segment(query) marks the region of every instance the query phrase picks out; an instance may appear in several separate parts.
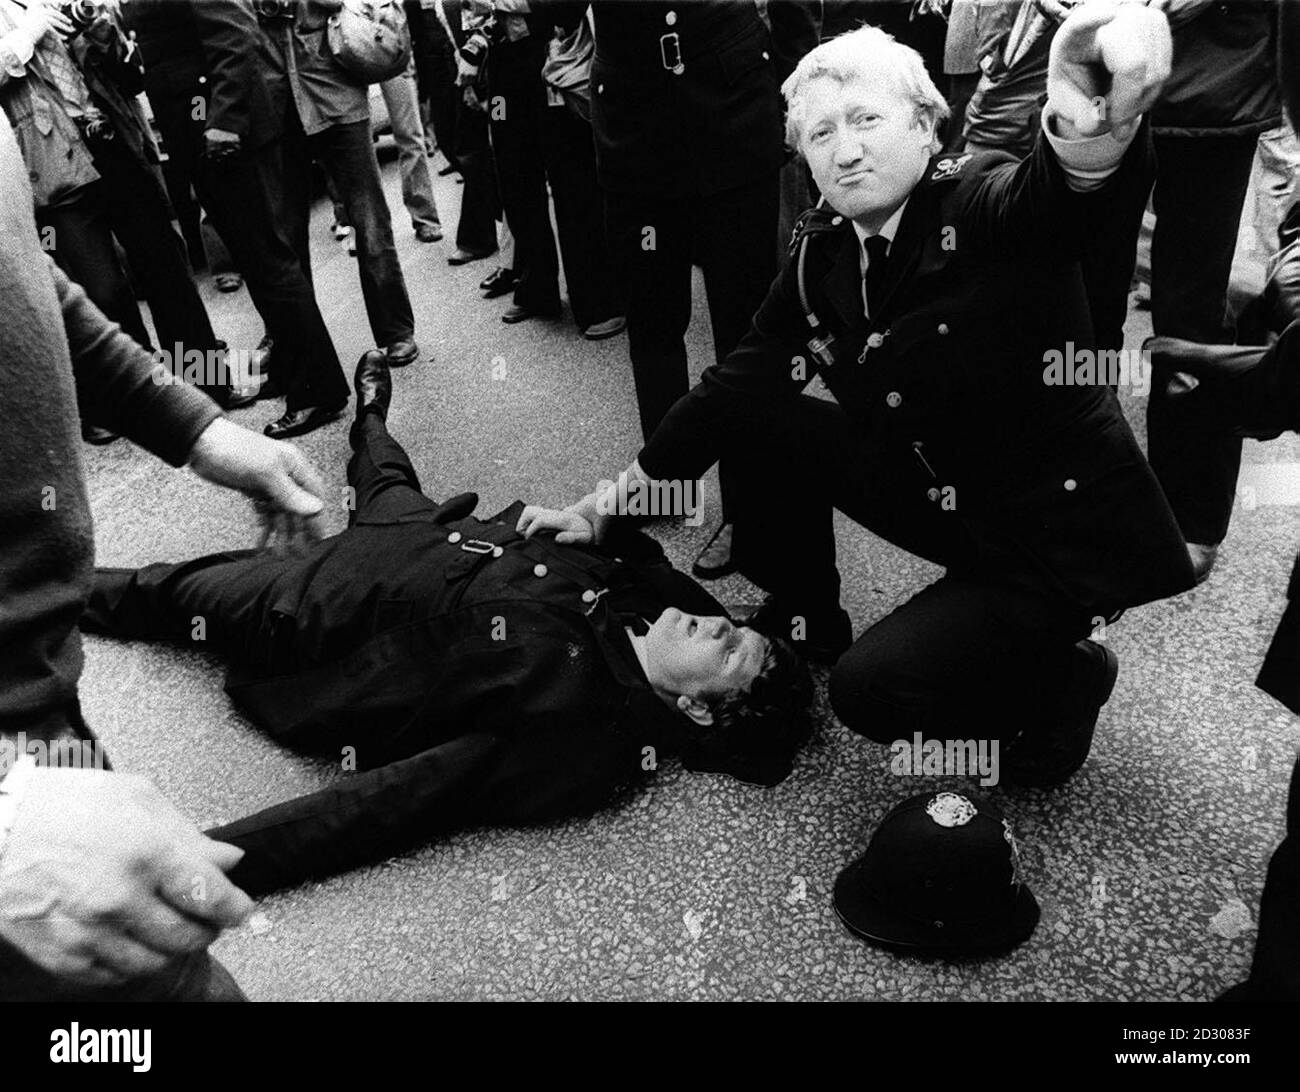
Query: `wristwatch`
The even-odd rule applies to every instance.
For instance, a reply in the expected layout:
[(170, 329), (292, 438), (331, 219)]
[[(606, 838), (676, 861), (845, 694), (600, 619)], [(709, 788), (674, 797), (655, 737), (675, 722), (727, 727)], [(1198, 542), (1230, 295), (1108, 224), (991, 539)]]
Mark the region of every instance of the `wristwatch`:
[(0, 779), (0, 857), (3, 857), (10, 833), (15, 823), (20, 806), (33, 772), (38, 767), (31, 754), (24, 754), (19, 756), (13, 765)]

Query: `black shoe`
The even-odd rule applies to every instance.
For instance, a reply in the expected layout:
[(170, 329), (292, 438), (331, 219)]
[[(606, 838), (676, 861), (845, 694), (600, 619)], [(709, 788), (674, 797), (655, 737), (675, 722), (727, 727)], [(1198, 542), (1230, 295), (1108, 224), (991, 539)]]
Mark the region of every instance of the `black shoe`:
[(105, 446), (120, 439), (120, 435), (102, 427), (91, 425), (83, 425), (81, 434), (84, 441), (95, 446)]
[(499, 297), (513, 291), (518, 279), (514, 271), (504, 267), (498, 267), (495, 271), (483, 280), (479, 285), (485, 299), (491, 299)]
[(832, 666), (853, 643), (852, 627), (848, 614), (838, 606), (812, 611), (790, 607), (769, 595), (758, 608), (736, 607), (728, 611), (734, 623), (746, 625), (766, 635), (780, 637), (791, 641), (796, 651), (809, 661)]
[(332, 422), (341, 416), (346, 403), (335, 408), (309, 407), (287, 412), (280, 418), (264, 427), (264, 434), (274, 439), (282, 439), (305, 434)]
[(1050, 787), (1063, 783), (1081, 767), (1088, 757), (1100, 711), (1112, 693), (1118, 674), (1118, 657), (1105, 644), (1086, 639), (1075, 645), (1069, 674), (1052, 721), (1039, 728), (1030, 730), (1002, 750), (999, 775), (1003, 782), (1025, 787)]
[(415, 227), (415, 233), (417, 240), (423, 243), (434, 243), (442, 240), (444, 236), (440, 226), (436, 225), (421, 224)]
[(496, 251), (492, 250), (479, 252), (466, 250), (458, 247), (447, 259), (449, 265), (457, 266), (484, 259), (489, 256)]
[(356, 415), (359, 420), (366, 411), (378, 413), (382, 420), (386, 420), (392, 394), (391, 372), (385, 354), (378, 350), (370, 350), (359, 359), (354, 375), (354, 386), (357, 396)]
[(216, 392), (212, 395), (214, 399), (223, 409), (228, 411), (243, 408), (253, 404), (261, 397), (260, 388), (255, 384), (240, 386), (232, 384)]
[(557, 319), (561, 317), (562, 311), (558, 304), (553, 307), (539, 308), (514, 304), (502, 315), (502, 321), (507, 324), (515, 324), (536, 317), (551, 319)]
[(252, 372), (268, 376), (270, 369), (269, 367), (274, 347), (274, 340), (269, 334), (265, 334), (261, 339), (251, 355), (249, 367)]
[(732, 554), (732, 541), (733, 527), (731, 523), (725, 522), (719, 525), (697, 557), (692, 567), (692, 573), (696, 578), (704, 580), (719, 579), (736, 571), (737, 567)]
[(397, 341), (391, 344), (384, 350), (389, 367), (401, 367), (411, 364), (419, 358), (419, 348), (415, 341), (409, 338)]

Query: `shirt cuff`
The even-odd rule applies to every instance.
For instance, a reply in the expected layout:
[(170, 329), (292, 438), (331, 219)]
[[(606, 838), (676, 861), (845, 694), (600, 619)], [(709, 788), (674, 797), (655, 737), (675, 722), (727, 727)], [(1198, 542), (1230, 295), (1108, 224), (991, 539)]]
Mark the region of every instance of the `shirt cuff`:
[(1070, 188), (1078, 192), (1087, 192), (1099, 188), (1115, 171), (1123, 159), (1137, 130), (1136, 119), (1126, 138), (1118, 139), (1111, 131), (1092, 137), (1069, 140), (1056, 134), (1052, 126), (1056, 116), (1049, 106), (1044, 106), (1042, 116), (1042, 131), (1064, 171)]

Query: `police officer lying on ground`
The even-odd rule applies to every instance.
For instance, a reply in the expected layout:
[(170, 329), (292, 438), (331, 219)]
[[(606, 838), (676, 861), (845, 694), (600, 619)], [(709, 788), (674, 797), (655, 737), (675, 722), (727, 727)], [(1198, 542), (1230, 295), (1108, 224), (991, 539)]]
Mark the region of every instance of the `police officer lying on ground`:
[(470, 515), (478, 498), (467, 493), (438, 504), (424, 496), (406, 454), (386, 430), (391, 382), (382, 353), (371, 352), (357, 368), (358, 412), (348, 473), (356, 501), (350, 528), (293, 558), (241, 552), (134, 570), (100, 569), (82, 628), (125, 638), (186, 637), (202, 618), (208, 642), (229, 659), (227, 691), (256, 723), (279, 741), (302, 750), (354, 759), (358, 770), (331, 787), (224, 826), (211, 835), (247, 851), (231, 879), (253, 894), (383, 856), (464, 823), (526, 821), (568, 814), (600, 803), (615, 787), (639, 776), (667, 751), (679, 751), (687, 765), (769, 785), (783, 779), (806, 732), (812, 682), (790, 645), (731, 622), (704, 589), (669, 565), (657, 544), (633, 531), (609, 536), (607, 549), (557, 545), (551, 536), (525, 538), (514, 529), (522, 504), (487, 522)]
[[(1071, 375), (1073, 385), (1053, 385), (1045, 365), (1094, 345), (1078, 260), (1128, 203), (1144, 201), (1154, 170), (1142, 113), (1156, 98), (1170, 65), (1170, 34), (1164, 14), (1141, 6), (1096, 0), (1071, 13), (1053, 41), (1042, 137), (1023, 163), (998, 153), (933, 159), (945, 105), (916, 53), (869, 27), (827, 42), (806, 55), (785, 85), (790, 139), (807, 161), (827, 204), (804, 219), (791, 256), (738, 348), (677, 403), (628, 471), (634, 479), (692, 480), (725, 452), (737, 467), (734, 546), (741, 571), (770, 594), (752, 624), (807, 639), (808, 655), (838, 662), (829, 682), (833, 708), (847, 725), (881, 742), (926, 735), (1001, 738), (1003, 776), (1027, 785), (1058, 783), (1081, 766), (1118, 670), (1113, 652), (1086, 637), (1122, 609), (1183, 591), (1193, 583), (1187, 547), (1105, 377)], [(848, 617), (839, 605), (832, 507), (899, 546), (947, 567), (946, 575), (852, 641)], [(597, 526), (613, 495), (598, 490), (573, 507)], [(836, 401), (799, 394), (816, 372)], [(528, 527), (559, 525), (538, 517)]]

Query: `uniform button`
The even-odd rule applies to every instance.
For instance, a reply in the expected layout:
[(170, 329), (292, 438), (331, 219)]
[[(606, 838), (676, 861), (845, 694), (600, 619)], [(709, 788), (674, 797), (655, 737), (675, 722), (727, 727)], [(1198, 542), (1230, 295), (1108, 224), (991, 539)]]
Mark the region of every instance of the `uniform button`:
[(492, 551), (492, 556), (495, 558), (500, 558), (504, 553), (504, 548), (500, 546), (495, 546)]
[(868, 347), (874, 350), (880, 348), (884, 343), (884, 335), (878, 331), (871, 333), (867, 340)]
[(932, 502), (937, 501), (940, 496), (940, 492), (935, 486), (928, 489), (926, 494), (928, 499)]
[(458, 531), (453, 531), (448, 537), (448, 543), (455, 544), (460, 542), (462, 538), (462, 534)]
[(548, 567), (543, 563), (539, 563), (534, 566), (533, 572), (535, 576), (539, 578), (545, 577), (548, 573)]
[(833, 226), (837, 226), (841, 224), (844, 219), (842, 215), (836, 215), (832, 218), (831, 223)]
[(665, 21), (667, 25), (672, 26), (676, 24), (677, 20), (677, 15), (675, 11), (668, 11), (665, 16)]
[(762, 56), (764, 60), (770, 60), (770, 55), (768, 51), (763, 51)]
[(1066, 480), (1063, 484), (1066, 491), (1073, 491), (1077, 489), (1077, 481), (1071, 478)]
[(886, 404), (891, 408), (898, 408), (902, 403), (902, 395), (898, 392), (894, 391), (887, 394), (886, 399)]
[(948, 335), (950, 331), (948, 324), (942, 322), (938, 324), (937, 331), (940, 335)]
[(205, 85), (207, 82), (206, 76), (200, 76), (197, 82), (201, 85)]
[(597, 85), (597, 94), (603, 94), (605, 87), (603, 83)]
[(591, 603), (595, 601), (597, 597), (597, 593), (591, 589), (587, 589), (583, 591), (581, 598), (584, 603)]

